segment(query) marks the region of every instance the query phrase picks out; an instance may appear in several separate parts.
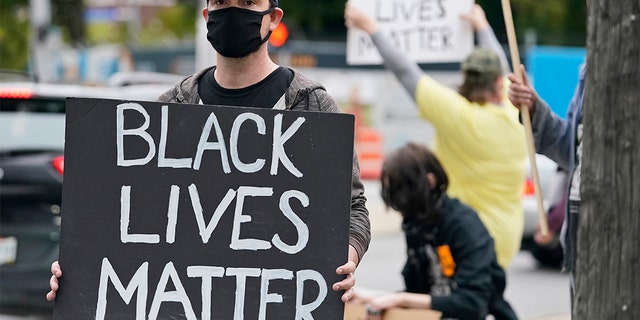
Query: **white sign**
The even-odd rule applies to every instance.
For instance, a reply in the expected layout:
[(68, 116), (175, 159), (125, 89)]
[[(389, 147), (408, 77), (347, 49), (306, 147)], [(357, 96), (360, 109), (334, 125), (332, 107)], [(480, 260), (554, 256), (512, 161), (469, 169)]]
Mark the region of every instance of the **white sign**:
[[(396, 47), (400, 49), (414, 61), (420, 63), (442, 63), (463, 61), (473, 49), (473, 28), (469, 23), (461, 18), (462, 14), (470, 13), (474, 2), (473, 0), (349, 0), (350, 3), (377, 21), (381, 32), (390, 38)], [(363, 31), (352, 28), (347, 31), (347, 63), (351, 65), (382, 64), (382, 59), (368, 35)]]

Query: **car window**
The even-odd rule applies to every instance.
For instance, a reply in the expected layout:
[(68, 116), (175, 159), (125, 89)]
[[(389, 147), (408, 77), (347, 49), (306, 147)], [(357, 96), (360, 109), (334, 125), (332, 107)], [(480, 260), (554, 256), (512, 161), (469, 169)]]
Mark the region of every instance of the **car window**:
[(24, 82), (13, 82), (0, 85), (0, 151), (14, 150), (12, 151), (64, 150), (64, 137), (66, 97), (83, 97), (111, 99), (150, 101), (155, 101), (158, 96), (173, 86), (173, 84), (138, 84), (122, 87), (89, 86), (66, 84), (51, 84)]
[(0, 100), (0, 150), (4, 151), (9, 150), (63, 150), (64, 145), (65, 105), (65, 99), (61, 98), (35, 98), (31, 99), (15, 98), (4, 98)]

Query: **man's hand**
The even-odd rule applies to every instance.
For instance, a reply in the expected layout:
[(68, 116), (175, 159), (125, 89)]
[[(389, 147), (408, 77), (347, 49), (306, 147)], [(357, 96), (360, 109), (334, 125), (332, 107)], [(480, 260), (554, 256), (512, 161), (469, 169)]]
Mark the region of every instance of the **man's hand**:
[(346, 275), (345, 279), (339, 282), (333, 284), (332, 289), (335, 291), (345, 291), (341, 298), (344, 303), (350, 300), (353, 296), (353, 288), (355, 284), (355, 280), (354, 273), (356, 269), (359, 259), (355, 248), (350, 245), (349, 248), (349, 253), (348, 262), (335, 270), (338, 275)]
[(534, 239), (535, 243), (541, 246), (547, 246), (553, 243), (554, 241), (556, 236), (555, 232), (554, 232), (550, 230), (545, 234), (547, 235), (543, 235), (540, 230), (538, 226), (535, 231), (533, 239)]
[(526, 72), (524, 66), (521, 65), (521, 69), (523, 80), (518, 79), (515, 74), (510, 74), (508, 77), (511, 82), (508, 93), (509, 99), (514, 106), (518, 108), (525, 106), (529, 109), (531, 115), (535, 112), (535, 104), (538, 99), (538, 95), (530, 83)]
[(52, 263), (51, 268), (52, 277), (50, 279), (50, 285), (51, 291), (46, 294), (46, 298), (48, 301), (52, 301), (56, 298), (56, 294), (59, 287), (58, 277), (59, 279), (62, 275), (62, 272), (59, 264), (58, 261), (56, 261)]

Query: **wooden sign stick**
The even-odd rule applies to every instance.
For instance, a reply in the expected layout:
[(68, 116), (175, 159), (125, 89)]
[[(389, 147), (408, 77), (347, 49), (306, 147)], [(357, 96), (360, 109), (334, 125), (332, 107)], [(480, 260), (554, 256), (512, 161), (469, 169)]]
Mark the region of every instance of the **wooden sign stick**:
[[(528, 151), (531, 167), (531, 172), (534, 184), (539, 217), (539, 227), (542, 235), (547, 235), (548, 231), (548, 224), (543, 201), (535, 155), (536, 155), (535, 146), (533, 140), (532, 128), (529, 110), (527, 106), (521, 105), (520, 111), (523, 124), (525, 128), (526, 141), (528, 146)], [(521, 65), (512, 14), (510, 0), (502, 0), (502, 6), (510, 51), (514, 73), (519, 80), (523, 81), (523, 75), (521, 71)]]

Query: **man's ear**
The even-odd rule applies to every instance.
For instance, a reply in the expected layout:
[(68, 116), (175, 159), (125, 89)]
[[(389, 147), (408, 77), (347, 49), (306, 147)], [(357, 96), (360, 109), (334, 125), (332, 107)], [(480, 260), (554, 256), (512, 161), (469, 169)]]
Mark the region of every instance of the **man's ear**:
[(204, 18), (205, 22), (208, 21), (208, 8), (206, 7), (205, 6), (202, 10), (202, 17)]
[(270, 29), (268, 29), (272, 31), (275, 30), (277, 26), (281, 21), (283, 17), (284, 13), (282, 9), (278, 7), (276, 7), (270, 14), (271, 18)]

